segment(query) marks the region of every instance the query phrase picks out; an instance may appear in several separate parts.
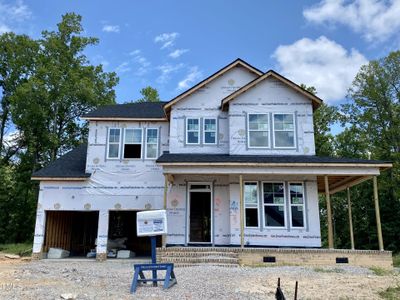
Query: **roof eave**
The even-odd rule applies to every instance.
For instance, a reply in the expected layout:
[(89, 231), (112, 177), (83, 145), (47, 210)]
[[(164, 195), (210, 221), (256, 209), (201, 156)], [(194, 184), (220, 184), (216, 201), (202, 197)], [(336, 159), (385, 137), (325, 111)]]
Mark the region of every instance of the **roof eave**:
[(82, 117), (81, 119), (92, 121), (153, 121), (153, 122), (157, 121), (164, 122), (168, 121), (167, 117), (163, 118), (136, 118), (118, 117)]
[(87, 181), (85, 180), (89, 179), (90, 175), (86, 175), (88, 176), (76, 177), (66, 177), (48, 176), (33, 176), (32, 175), (31, 180), (40, 181)]

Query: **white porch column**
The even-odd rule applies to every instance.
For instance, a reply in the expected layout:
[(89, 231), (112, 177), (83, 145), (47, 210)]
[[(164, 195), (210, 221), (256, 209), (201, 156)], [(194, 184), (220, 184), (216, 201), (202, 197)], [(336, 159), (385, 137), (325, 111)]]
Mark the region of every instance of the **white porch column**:
[(352, 215), (351, 199), (350, 194), (350, 189), (348, 186), (347, 191), (348, 208), (349, 220), (349, 227), (350, 233), (351, 245), (351, 249), (353, 250), (355, 249), (354, 238), (353, 230)]
[(100, 261), (106, 260), (107, 258), (107, 245), (108, 237), (109, 215), (109, 211), (107, 210), (100, 210), (99, 212), (98, 227), (97, 237), (96, 254), (96, 259)]
[(39, 209), (40, 205), (38, 205), (36, 216), (35, 230), (34, 237), (32, 254), (32, 258), (37, 259), (41, 259), (43, 254), (43, 248), (45, 232), (46, 215), (44, 210), (40, 208)]
[(332, 216), (331, 207), (330, 197), (329, 186), (328, 176), (324, 176), (325, 186), (326, 201), (327, 207), (327, 212), (328, 232), (328, 245), (329, 249), (333, 249), (334, 248), (333, 235)]
[(384, 250), (383, 240), (382, 233), (381, 225), (380, 212), (379, 206), (378, 191), (377, 176), (375, 176), (374, 175), (373, 180), (374, 200), (376, 217), (377, 227), (377, 231), (379, 247), (379, 250), (382, 251)]

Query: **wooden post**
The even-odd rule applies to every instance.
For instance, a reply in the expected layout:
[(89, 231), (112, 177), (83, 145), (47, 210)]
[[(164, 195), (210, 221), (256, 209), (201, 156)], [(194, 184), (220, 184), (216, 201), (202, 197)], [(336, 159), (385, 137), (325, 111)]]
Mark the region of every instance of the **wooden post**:
[[(163, 207), (165, 211), (167, 208), (167, 199), (168, 183), (168, 179), (167, 174), (164, 174), (165, 179), (164, 186), (164, 196), (163, 201), (164, 199)], [(162, 235), (162, 247), (166, 247), (166, 234)]]
[(331, 206), (329, 189), (329, 185), (328, 176), (324, 176), (325, 186), (325, 190), (327, 207), (327, 211), (328, 231), (328, 245), (329, 249), (333, 249), (334, 247), (333, 236), (332, 217)]
[(349, 218), (349, 228), (350, 232), (351, 248), (353, 250), (355, 249), (354, 238), (353, 230), (352, 215), (351, 199), (350, 194), (350, 189), (348, 186), (347, 191), (348, 208)]
[(375, 176), (374, 175), (373, 180), (374, 200), (376, 217), (377, 229), (378, 240), (379, 246), (379, 250), (382, 251), (384, 250), (382, 232), (381, 226), (380, 211), (379, 206), (378, 191), (377, 176)]
[(240, 205), (239, 209), (240, 213), (240, 234), (241, 244), (241, 248), (244, 248), (244, 212), (243, 191), (243, 180), (242, 175), (239, 176), (240, 194)]

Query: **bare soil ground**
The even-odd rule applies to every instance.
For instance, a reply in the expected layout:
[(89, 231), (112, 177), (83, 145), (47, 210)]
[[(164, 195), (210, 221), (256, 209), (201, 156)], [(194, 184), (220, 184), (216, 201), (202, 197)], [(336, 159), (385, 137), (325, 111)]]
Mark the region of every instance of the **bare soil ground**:
[(291, 266), (275, 267), (261, 267), (253, 268), (245, 267), (231, 268), (207, 266), (180, 268), (175, 269), (178, 284), (168, 290), (164, 290), (160, 287), (143, 286), (139, 287), (135, 295), (130, 295), (129, 290), (132, 278), (132, 262), (114, 260), (101, 263), (87, 260), (43, 261), (32, 261), (20, 259), (7, 259), (0, 256), (0, 299), (62, 299), (61, 295), (69, 294), (72, 298), (79, 299), (252, 299), (275, 299), (274, 295), (278, 277), (281, 277), (281, 285), (287, 299), (293, 299), (295, 281), (299, 281), (298, 299), (380, 299), (378, 293), (388, 288), (400, 285), (400, 273), (396, 271), (377, 275), (372, 270), (347, 266), (339, 268), (326, 267), (320, 268)]

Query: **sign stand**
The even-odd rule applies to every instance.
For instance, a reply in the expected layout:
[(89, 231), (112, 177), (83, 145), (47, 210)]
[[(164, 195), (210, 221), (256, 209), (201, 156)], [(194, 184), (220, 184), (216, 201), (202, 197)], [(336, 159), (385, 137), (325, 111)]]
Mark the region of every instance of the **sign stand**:
[[(154, 287), (158, 285), (158, 281), (164, 281), (163, 289), (167, 289), (177, 283), (177, 281), (174, 272), (174, 263), (167, 263), (157, 264), (156, 259), (156, 235), (159, 234), (166, 233), (166, 215), (165, 211), (150, 211), (146, 212), (140, 212), (137, 214), (138, 230), (138, 236), (150, 236), (151, 242), (151, 256), (152, 264), (134, 264), (134, 275), (131, 286), (130, 293), (134, 293), (139, 285), (143, 284), (147, 284), (147, 282), (152, 282)], [(165, 270), (166, 274), (165, 278), (158, 278), (157, 273), (160, 270)], [(145, 278), (143, 271), (152, 271), (152, 278)], [(139, 224), (143, 231), (146, 230), (147, 232), (139, 232)]]

